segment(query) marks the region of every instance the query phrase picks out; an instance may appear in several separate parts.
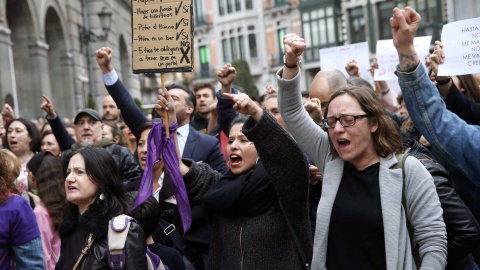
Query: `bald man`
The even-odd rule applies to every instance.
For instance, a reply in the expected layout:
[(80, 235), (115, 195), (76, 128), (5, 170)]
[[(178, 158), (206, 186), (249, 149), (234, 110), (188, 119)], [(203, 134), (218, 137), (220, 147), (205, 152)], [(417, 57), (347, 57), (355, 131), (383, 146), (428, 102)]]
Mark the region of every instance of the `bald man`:
[(342, 72), (336, 69), (325, 69), (327, 70), (322, 70), (317, 73), (312, 82), (310, 89), (310, 98), (318, 98), (321, 102), (321, 107), (322, 113), (323, 115), (325, 110), (328, 102), (331, 96), (338, 88), (347, 85), (347, 79)]
[(121, 122), (121, 113), (112, 97), (109, 95), (104, 98), (103, 103), (103, 115), (102, 119), (117, 123)]

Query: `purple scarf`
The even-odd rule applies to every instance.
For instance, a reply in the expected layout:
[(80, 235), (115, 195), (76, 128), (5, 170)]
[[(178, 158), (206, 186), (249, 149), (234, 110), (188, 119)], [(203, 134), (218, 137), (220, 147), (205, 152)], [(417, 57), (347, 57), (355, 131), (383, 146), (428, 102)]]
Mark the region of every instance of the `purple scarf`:
[[(148, 199), (153, 194), (152, 176), (154, 164), (161, 161), (161, 155), (163, 150), (163, 159), (165, 167), (167, 170), (173, 186), (174, 193), (177, 203), (178, 208), (182, 221), (184, 233), (188, 231), (192, 220), (189, 202), (183, 178), (179, 169), (179, 162), (174, 138), (166, 139), (166, 130), (163, 121), (152, 123), (152, 128), (149, 133), (147, 143), (148, 141), (147, 159), (142, 179), (136, 199), (132, 210)], [(177, 130), (178, 126), (177, 120), (170, 127), (170, 131), (171, 133)]]

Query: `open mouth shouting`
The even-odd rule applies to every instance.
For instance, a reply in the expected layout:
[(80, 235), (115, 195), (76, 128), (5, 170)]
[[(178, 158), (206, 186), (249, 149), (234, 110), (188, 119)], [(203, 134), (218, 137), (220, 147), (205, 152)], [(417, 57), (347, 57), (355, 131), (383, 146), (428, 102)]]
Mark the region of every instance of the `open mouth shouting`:
[(231, 154), (230, 156), (230, 160), (231, 166), (232, 168), (237, 167), (240, 165), (241, 165), (242, 161), (242, 157), (240, 155), (236, 154)]
[(337, 143), (339, 147), (339, 150), (343, 150), (347, 148), (350, 144), (350, 141), (346, 139), (339, 139), (338, 138)]

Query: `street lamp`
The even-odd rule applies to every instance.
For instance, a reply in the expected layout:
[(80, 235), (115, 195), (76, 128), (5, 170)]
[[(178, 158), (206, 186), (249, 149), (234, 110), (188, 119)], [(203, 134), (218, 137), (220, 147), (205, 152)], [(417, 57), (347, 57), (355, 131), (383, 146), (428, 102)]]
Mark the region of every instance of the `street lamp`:
[[(93, 75), (93, 69), (90, 57), (94, 54), (91, 53), (90, 43), (93, 42), (106, 41), (108, 37), (109, 29), (110, 31), (112, 13), (108, 11), (106, 7), (103, 7), (102, 11), (97, 14), (99, 16), (101, 28), (102, 28), (103, 32), (102, 34), (96, 34), (89, 30), (88, 21), (87, 9), (86, 4), (86, 0), (81, 0), (82, 6), (83, 19), (84, 23), (83, 27), (79, 25), (79, 37), (81, 45), (81, 51), (83, 51), (83, 46), (86, 45), (86, 55), (87, 61), (89, 82), (90, 94), (95, 98), (95, 91)], [(84, 93), (84, 102), (85, 108), (88, 103), (88, 93)]]
[(88, 45), (88, 43), (92, 42), (103, 41), (107, 40), (109, 31), (110, 30), (112, 13), (108, 11), (106, 7), (103, 7), (102, 11), (97, 14), (99, 16), (101, 28), (102, 28), (103, 32), (102, 34), (96, 34), (88, 29), (87, 25), (86, 23), (83, 27), (79, 25), (80, 31), (80, 40), (82, 45)]

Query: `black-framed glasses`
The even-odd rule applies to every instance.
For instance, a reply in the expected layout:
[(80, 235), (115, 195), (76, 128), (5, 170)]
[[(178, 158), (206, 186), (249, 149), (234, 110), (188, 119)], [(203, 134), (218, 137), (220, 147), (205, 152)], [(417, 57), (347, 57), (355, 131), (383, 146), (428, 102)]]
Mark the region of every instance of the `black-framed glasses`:
[(337, 121), (340, 121), (340, 123), (343, 127), (347, 127), (355, 125), (356, 121), (356, 119), (370, 116), (367, 114), (363, 114), (365, 115), (344, 115), (340, 117), (336, 118), (337, 117), (328, 117), (323, 120), (324, 126), (328, 129), (334, 128), (336, 124)]

